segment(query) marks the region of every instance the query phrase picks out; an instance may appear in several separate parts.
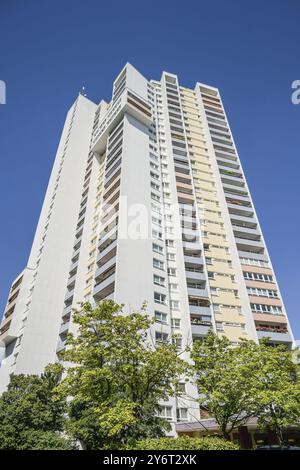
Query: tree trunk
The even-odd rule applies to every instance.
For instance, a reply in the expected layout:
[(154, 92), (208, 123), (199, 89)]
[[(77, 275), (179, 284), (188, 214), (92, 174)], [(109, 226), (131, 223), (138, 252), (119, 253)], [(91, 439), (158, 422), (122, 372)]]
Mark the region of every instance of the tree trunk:
[(276, 425), (275, 428), (276, 437), (277, 437), (280, 446), (281, 448), (284, 444), (283, 430), (282, 429), (279, 425)]

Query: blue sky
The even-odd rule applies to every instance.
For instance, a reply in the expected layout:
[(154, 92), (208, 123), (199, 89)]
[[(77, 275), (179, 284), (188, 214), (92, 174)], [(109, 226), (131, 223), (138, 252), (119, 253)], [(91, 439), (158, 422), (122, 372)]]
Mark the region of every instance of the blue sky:
[(289, 314), (296, 338), (300, 338), (299, 292), (300, 254), (298, 243), (300, 226), (299, 213), (299, 142), (300, 106), (291, 103), (291, 82), (300, 78), (299, 61), (300, 27), (300, 4), (298, 0), (221, 0), (172, 2), (168, 0), (146, 2), (142, 0), (103, 2), (96, 0), (26, 0), (0, 0), (0, 80), (5, 80), (7, 87), (7, 104), (0, 106), (0, 155), (1, 159), (0, 184), (1, 197), (0, 266), (0, 311), (3, 307), (11, 281), (24, 266), (26, 262), (66, 112), (84, 84), (90, 100), (110, 99), (112, 80), (128, 60), (147, 77), (157, 79), (163, 70), (178, 74), (181, 84), (192, 87), (197, 80), (220, 88), (232, 129)]

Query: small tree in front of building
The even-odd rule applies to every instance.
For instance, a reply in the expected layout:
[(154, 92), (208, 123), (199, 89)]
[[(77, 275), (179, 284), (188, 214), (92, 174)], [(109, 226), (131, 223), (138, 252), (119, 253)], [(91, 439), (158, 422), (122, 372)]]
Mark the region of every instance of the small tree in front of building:
[(257, 371), (256, 376), (258, 391), (257, 396), (257, 400), (259, 404), (259, 409), (257, 413), (259, 428), (266, 430), (273, 430), (276, 434), (279, 444), (282, 445), (286, 444), (284, 437), (284, 432), (287, 428), (292, 427), (300, 428), (300, 391), (299, 368), (295, 362), (291, 352), (281, 345), (274, 347), (269, 347), (266, 340), (261, 342), (257, 349), (256, 359)]
[(199, 394), (199, 405), (207, 410), (211, 416), (215, 418), (225, 439), (229, 441), (231, 432), (236, 428), (246, 423), (249, 418), (255, 415), (257, 409), (256, 386), (253, 375), (256, 367), (255, 362), (252, 357), (252, 349), (256, 347), (255, 342), (247, 342), (247, 348), (244, 342), (239, 346), (233, 348), (229, 340), (225, 337), (219, 337), (211, 330), (203, 341), (195, 341), (191, 350), (191, 356), (194, 362), (195, 380), (198, 386)]
[(133, 312), (125, 315), (122, 310), (122, 306), (108, 300), (100, 302), (95, 309), (88, 303), (83, 304), (81, 309), (73, 314), (73, 320), (78, 328), (76, 337), (71, 334), (67, 340), (67, 349), (63, 354), (64, 361), (68, 361), (65, 377), (59, 388), (61, 395), (70, 397), (68, 431), (76, 438), (80, 440), (86, 449), (115, 448), (140, 439), (163, 436), (170, 427), (168, 421), (158, 416), (159, 404), (172, 395), (182, 375), (186, 372), (187, 364), (179, 357), (175, 346), (171, 344), (153, 344), (149, 332), (152, 322), (144, 312)]
[(62, 369), (61, 365), (55, 364), (46, 367), (45, 371), (41, 376), (20, 374), (12, 376), (7, 389), (0, 398), (0, 449), (13, 450), (68, 450), (73, 447), (72, 443), (63, 433), (66, 418), (65, 414), (67, 409), (66, 399), (57, 395), (55, 390), (60, 380)]
[(298, 367), (293, 360), (292, 354), (283, 346), (271, 347), (266, 340), (258, 344), (253, 341), (243, 340), (234, 348), (226, 337), (219, 337), (211, 331), (203, 342), (195, 342), (191, 351), (191, 355), (194, 362), (195, 379), (198, 385), (200, 397), (199, 401), (200, 407), (204, 407), (216, 420), (225, 439), (230, 439), (230, 434), (233, 430), (246, 423), (250, 417), (256, 417), (260, 428), (275, 431), (280, 445), (284, 444), (283, 432), (288, 426), (300, 426), (300, 388)]

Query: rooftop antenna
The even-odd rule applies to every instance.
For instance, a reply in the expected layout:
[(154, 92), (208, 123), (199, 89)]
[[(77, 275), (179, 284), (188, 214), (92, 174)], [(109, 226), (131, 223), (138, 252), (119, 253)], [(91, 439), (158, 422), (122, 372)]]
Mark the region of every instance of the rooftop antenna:
[(86, 91), (85, 90), (85, 86), (82, 86), (80, 93), (82, 95), (85, 97), (87, 97)]

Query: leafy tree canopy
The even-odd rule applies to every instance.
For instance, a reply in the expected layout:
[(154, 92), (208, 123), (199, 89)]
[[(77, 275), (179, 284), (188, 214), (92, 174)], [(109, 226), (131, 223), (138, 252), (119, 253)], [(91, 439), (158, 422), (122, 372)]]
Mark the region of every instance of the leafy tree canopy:
[(67, 348), (63, 355), (64, 360), (68, 362), (65, 379), (58, 388), (62, 396), (71, 396), (69, 431), (89, 449), (118, 446), (126, 442), (141, 438), (162, 436), (169, 427), (168, 421), (157, 416), (160, 401), (166, 400), (173, 394), (181, 376), (185, 373), (186, 363), (178, 357), (175, 346), (171, 344), (154, 345), (149, 332), (152, 322), (144, 312), (140, 313), (134, 312), (124, 315), (121, 306), (110, 300), (102, 302), (94, 309), (89, 302), (82, 305), (82, 309), (74, 314), (73, 320), (78, 329), (76, 336), (70, 334), (67, 340)]

